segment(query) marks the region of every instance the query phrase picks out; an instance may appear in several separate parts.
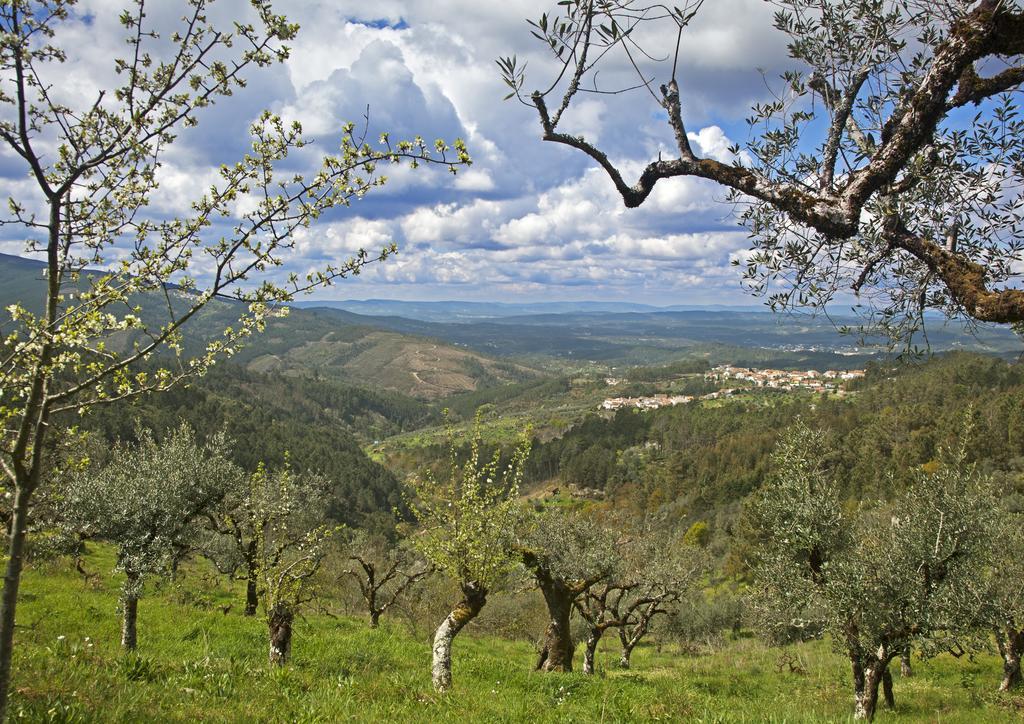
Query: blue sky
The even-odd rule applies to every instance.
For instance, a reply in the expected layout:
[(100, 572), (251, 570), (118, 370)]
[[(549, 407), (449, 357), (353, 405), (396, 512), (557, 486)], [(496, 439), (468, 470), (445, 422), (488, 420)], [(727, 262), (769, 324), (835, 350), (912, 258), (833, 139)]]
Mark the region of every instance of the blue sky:
[[(394, 137), (465, 138), (476, 163), (455, 178), (431, 169), (393, 175), (392, 183), (351, 207), (332, 213), (297, 238), (297, 248), (282, 271), (303, 272), (346, 256), (359, 247), (376, 248), (394, 239), (400, 255), (318, 295), (322, 298), (458, 299), (516, 301), (607, 299), (669, 304), (686, 303), (751, 304), (729, 262), (749, 246), (719, 188), (694, 179), (665, 182), (641, 209), (626, 210), (606, 177), (579, 153), (541, 141), (535, 112), (513, 101), (502, 102), (506, 91), (493, 60), (513, 53), (529, 63), (536, 85), (547, 79), (550, 66), (524, 20), (553, 9), (554, 2), (457, 0), (353, 2), (349, 0), (278, 1), (275, 8), (303, 26), (286, 66), (249, 74), (249, 87), (202, 115), (198, 128), (184, 132), (161, 174), (162, 188), (154, 206), (164, 214), (185, 209), (192, 194), (212, 179), (216, 167), (246, 152), (248, 124), (266, 107), (296, 120), (329, 151), (344, 120), (360, 120), (369, 105), (372, 136), (387, 130)], [(685, 37), (680, 72), (687, 124), (700, 153), (725, 159), (730, 142), (746, 140), (745, 118), (752, 103), (768, 97), (760, 68), (772, 79), (788, 66), (783, 38), (771, 29), (771, 6), (760, 0), (716, 0), (707, 4)], [(637, 169), (661, 149), (671, 154), (671, 133), (647, 96), (586, 97), (562, 125), (597, 141), (618, 162)], [(111, 75), (111, 58), (123, 49), (117, 0), (80, 0), (79, 11), (91, 21), (69, 24), (57, 38), (71, 51), (61, 82), (66, 93), (86, 98)], [(6, 195), (23, 195), (28, 185), (15, 159), (0, 153), (0, 180)], [(152, 22), (172, 27), (177, 13), (172, 2), (153, 3)], [(220, 0), (214, 12), (224, 18), (243, 17), (248, 4), (242, 0)], [(0, 241), (0, 252), (23, 253), (23, 241), (9, 235)]]

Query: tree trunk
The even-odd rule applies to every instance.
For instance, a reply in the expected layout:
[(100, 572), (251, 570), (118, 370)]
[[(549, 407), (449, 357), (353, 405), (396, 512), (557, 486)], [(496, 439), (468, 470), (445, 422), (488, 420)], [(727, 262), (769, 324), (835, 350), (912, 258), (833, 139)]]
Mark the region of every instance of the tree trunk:
[(548, 608), (549, 622), (545, 632), (544, 649), (547, 655), (538, 668), (550, 672), (571, 672), (574, 647), (571, 637), (570, 618), (574, 596), (564, 582), (538, 573), (538, 580)]
[(138, 594), (131, 593), (125, 595), (122, 599), (122, 608), (123, 610), (121, 644), (126, 651), (134, 651), (137, 647), (137, 618)]
[(873, 660), (863, 671), (859, 689), (857, 683), (857, 677), (855, 673), (855, 719), (873, 721), (877, 707), (879, 688), (884, 676), (887, 672), (885, 662), (878, 660)]
[(372, 630), (378, 628), (379, 624), (379, 619), (381, 614), (381, 610), (371, 609), (370, 612), (370, 619), (369, 626)]
[(280, 666), (285, 665), (290, 657), (294, 611), (288, 607), (279, 605), (270, 612), (268, 618), (269, 640), (269, 664)]
[(908, 678), (913, 676), (913, 672), (911, 662), (911, 653), (909, 647), (900, 655), (900, 675), (904, 678)]
[(1003, 666), (1004, 676), (999, 688), (1000, 691), (1009, 691), (1019, 688), (1022, 683), (1021, 658), (1024, 653), (1024, 629), (1020, 630), (1007, 626), (998, 638), (1000, 651), (1003, 659)]
[(631, 645), (623, 646), (620, 656), (619, 664), (620, 668), (626, 670), (630, 669), (631, 662), (630, 664), (631, 653), (633, 649)]
[(596, 649), (600, 640), (602, 633), (599, 629), (591, 629), (587, 638), (584, 656), (584, 665), (583, 674), (592, 675), (595, 673), (595, 659)]
[(246, 602), (244, 612), (244, 616), (252, 616), (256, 614), (259, 602), (257, 584), (257, 580), (255, 576), (255, 572), (250, 572), (246, 584)]
[(619, 628), (619, 637), (621, 646), (621, 650), (619, 662), (619, 667), (625, 670), (630, 668), (631, 653), (637, 642), (631, 640), (624, 628)]
[(435, 690), (442, 693), (450, 689), (452, 680), (451, 661), (451, 651), (453, 639), (466, 624), (477, 616), (486, 602), (487, 589), (473, 582), (462, 582), (461, 587), (464, 597), (454, 608), (436, 630), (433, 643), (432, 678)]
[(882, 682), (883, 694), (886, 705), (889, 709), (895, 709), (895, 703), (893, 691), (893, 681), (891, 672), (886, 668), (882, 675)]
[[(257, 558), (257, 541), (254, 537), (248, 544), (244, 552), (245, 556), (246, 572), (246, 603), (244, 611), (244, 616), (252, 616), (256, 614), (259, 603), (258, 581), (259, 579), (259, 568)], [(239, 544), (241, 544), (241, 538), (239, 538)]]
[(0, 599), (0, 721), (6, 721), (7, 702), (11, 675), (12, 657), (16, 607), (24, 558), (24, 549), (27, 532), (27, 522), (30, 491), (19, 485), (16, 490), (11, 522), (8, 552), (8, 559), (5, 571), (2, 595)]

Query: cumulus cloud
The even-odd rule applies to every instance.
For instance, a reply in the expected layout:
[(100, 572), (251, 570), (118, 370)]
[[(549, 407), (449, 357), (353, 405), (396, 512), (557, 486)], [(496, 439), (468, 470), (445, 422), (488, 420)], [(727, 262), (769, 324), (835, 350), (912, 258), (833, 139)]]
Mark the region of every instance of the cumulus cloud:
[[(502, 99), (507, 91), (492, 60), (513, 53), (528, 62), (538, 84), (554, 68), (548, 52), (532, 39), (524, 20), (546, 9), (534, 0), (506, 0), (500, 4), (466, 0), (403, 1), (311, 0), (280, 7), (303, 27), (286, 64), (249, 74), (247, 87), (202, 113), (198, 128), (183, 132), (159, 173), (161, 184), (151, 209), (162, 216), (185, 212), (190, 201), (215, 180), (219, 164), (232, 162), (249, 147), (248, 127), (264, 107), (301, 122), (316, 144), (288, 161), (288, 171), (311, 172), (319, 155), (334, 150), (343, 121), (361, 122), (369, 107), (368, 139), (388, 130), (392, 138), (465, 138), (475, 163), (454, 177), (439, 169), (386, 169), (391, 182), (350, 207), (325, 214), (320, 223), (294, 234), (294, 257), (276, 273), (304, 272), (362, 248), (372, 250), (394, 241), (402, 247), (399, 256), (328, 292), (334, 296), (450, 297), (633, 298), (670, 302), (723, 301), (722, 289), (735, 293), (739, 284), (729, 259), (742, 259), (746, 243), (718, 186), (693, 178), (661, 182), (644, 207), (627, 211), (606, 175), (580, 152), (540, 141), (535, 111)], [(787, 64), (784, 42), (770, 27), (770, 9), (761, 0), (717, 0), (704, 6), (684, 38), (679, 73), (691, 142), (698, 153), (727, 163), (736, 160), (728, 147), (745, 132), (742, 122), (752, 100), (766, 95), (759, 67), (771, 74)], [(634, 179), (651, 158), (672, 152), (672, 135), (663, 115), (644, 90), (622, 96), (583, 95), (562, 121), (567, 129), (601, 145)], [(115, 20), (123, 0), (80, 0), (76, 16), (55, 38), (70, 51), (59, 86), (64, 98), (77, 106), (91, 102), (100, 88), (116, 83), (111, 59), (124, 51), (123, 32)], [(0, 194), (28, 195), (25, 171), (10, 153), (0, 152)], [(246, 0), (226, 0), (213, 6), (218, 21), (244, 20), (252, 13)], [(157, 3), (150, 12), (153, 23), (171, 29), (181, 12), (174, 3)], [(619, 60), (608, 67), (608, 82), (628, 78), (633, 70)], [(16, 251), (24, 242), (8, 235), (0, 238), (0, 250)], [(647, 39), (654, 54), (676, 40), (667, 36)], [(231, 233), (228, 218), (210, 233)]]

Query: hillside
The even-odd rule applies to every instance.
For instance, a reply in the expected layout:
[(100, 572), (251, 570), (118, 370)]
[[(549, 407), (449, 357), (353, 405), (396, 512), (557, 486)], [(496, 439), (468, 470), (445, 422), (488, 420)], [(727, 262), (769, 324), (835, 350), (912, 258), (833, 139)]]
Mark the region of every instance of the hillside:
[[(429, 317), (437, 320), (446, 308), (451, 315), (444, 321), (423, 321), (388, 315), (363, 316), (341, 309), (311, 306), (306, 309), (350, 323), (366, 324), (400, 333), (425, 335), (490, 356), (515, 358), (543, 366), (628, 365), (665, 364), (686, 355), (701, 354), (715, 361), (784, 359), (795, 366), (810, 364), (818, 369), (848, 365), (856, 366), (890, 352), (882, 339), (861, 340), (856, 334), (842, 334), (837, 326), (858, 324), (853, 316), (812, 317), (807, 315), (779, 315), (766, 311), (711, 309), (623, 311), (567, 311), (477, 318), (464, 316), (458, 307), (431, 307)], [(927, 341), (933, 351), (970, 350), (996, 354), (1014, 354), (1020, 351), (1020, 339), (1006, 327), (984, 326), (971, 333), (956, 323), (931, 320)]]
[[(13, 682), (12, 719), (19, 721), (75, 722), (199, 721), (507, 722), (628, 722), (651, 721), (756, 722), (768, 721), (833, 722), (849, 719), (848, 664), (822, 641), (776, 650), (744, 635), (713, 641), (639, 646), (629, 672), (615, 668), (616, 643), (607, 635), (598, 652), (598, 676), (533, 672), (536, 653), (528, 640), (500, 636), (503, 628), (521, 623), (523, 616), (498, 595), (455, 643), (455, 686), (448, 696), (437, 695), (430, 687), (428, 631), (437, 623), (423, 612), (385, 618), (380, 629), (370, 630), (338, 589), (326, 589), (321, 611), (310, 612), (296, 622), (294, 661), (285, 669), (266, 666), (266, 625), (261, 617), (243, 617), (239, 609), (240, 587), (229, 588), (198, 561), (184, 569), (178, 581), (146, 595), (139, 606), (139, 652), (127, 655), (118, 651), (118, 579), (108, 574), (114, 562), (109, 549), (95, 545), (82, 564), (91, 577), (84, 582), (69, 560), (35, 566), (26, 574), (17, 664)], [(995, 694), (1000, 662), (989, 654), (957, 659), (947, 654), (916, 665), (913, 679), (896, 678), (898, 709), (881, 721), (969, 723), (1019, 721), (1020, 694)], [(454, 594), (442, 586), (434, 589), (436, 609)], [(526, 618), (526, 628), (539, 628), (543, 621)], [(515, 619), (503, 621), (499, 609)]]
[[(382, 329), (373, 318), (337, 311), (293, 309), (287, 317), (270, 320), (265, 333), (255, 337), (232, 361), (256, 372), (273, 372), (291, 376), (308, 376), (384, 390), (429, 400), (503, 383), (523, 381), (537, 376), (538, 372), (530, 367), (501, 360), (433, 338), (425, 337), (422, 323), (406, 319), (399, 330)], [(31, 311), (40, 311), (34, 300), (42, 299), (42, 262), (0, 254), (0, 309), (18, 301)], [(237, 320), (240, 308), (233, 302), (218, 300), (211, 303), (189, 323), (186, 350), (197, 353), (212, 338)], [(143, 298), (136, 301), (143, 309), (143, 317), (159, 324), (164, 309), (159, 301)], [(134, 338), (120, 335), (109, 343), (113, 349), (126, 349)]]
[(230, 456), (250, 472), (260, 463), (279, 468), (288, 460), (295, 469), (322, 472), (333, 484), (329, 515), (347, 524), (388, 527), (392, 511), (403, 506), (400, 483), (390, 471), (367, 458), (360, 446), (437, 418), (425, 404), (397, 395), (326, 381), (257, 373), (229, 365), (216, 366), (206, 377), (164, 393), (142, 397), (116, 406), (98, 407), (78, 421), (84, 428), (98, 432), (108, 440), (133, 439), (137, 424), (155, 431), (158, 436), (185, 420), (204, 438), (223, 428), (232, 442)]
[(536, 376), (537, 372), (529, 367), (495, 359), (436, 340), (363, 326), (342, 326), (330, 316), (314, 311), (295, 310), (287, 319), (273, 322), (263, 337), (255, 340), (238, 358), (252, 370), (264, 372), (272, 371), (292, 375), (311, 375), (365, 385), (428, 400), (508, 382), (522, 381)]

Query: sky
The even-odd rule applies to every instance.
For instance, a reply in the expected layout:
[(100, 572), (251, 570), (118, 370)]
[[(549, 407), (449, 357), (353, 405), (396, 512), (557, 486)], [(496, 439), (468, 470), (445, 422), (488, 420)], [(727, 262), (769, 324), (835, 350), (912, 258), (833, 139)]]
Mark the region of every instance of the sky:
[[(390, 173), (391, 182), (347, 208), (336, 210), (296, 236), (296, 247), (278, 273), (305, 272), (345, 258), (358, 248), (374, 249), (396, 241), (400, 254), (313, 298), (500, 301), (617, 300), (661, 304), (752, 304), (729, 260), (742, 257), (749, 244), (719, 186), (693, 178), (664, 181), (641, 209), (626, 210), (605, 174), (580, 152), (542, 141), (535, 110), (509, 100), (494, 59), (513, 54), (528, 62), (527, 91), (550, 80), (552, 65), (525, 22), (555, 8), (554, 0), (377, 0), (371, 3), (346, 0), (277, 0), (274, 8), (302, 26), (285, 65), (249, 72), (247, 87), (201, 115), (198, 127), (182, 131), (160, 174), (161, 188), (152, 208), (167, 216), (187, 209), (191, 197), (215, 178), (216, 169), (247, 151), (249, 123), (265, 108), (300, 122), (322, 151), (335, 149), (344, 121), (362, 122), (368, 106), (371, 138), (386, 130), (393, 137), (464, 138), (475, 163), (454, 177), (436, 168)], [(731, 142), (747, 140), (746, 117), (752, 104), (770, 97), (767, 83), (788, 67), (784, 38), (771, 28), (771, 5), (760, 0), (714, 0), (706, 4), (684, 36), (680, 64), (683, 107), (691, 139), (698, 153), (728, 161)], [(618, 96), (585, 96), (565, 119), (562, 130), (584, 134), (634, 174), (661, 150), (671, 155), (672, 133), (650, 97), (637, 93)], [(59, 81), (61, 92), (82, 103), (112, 77), (112, 58), (124, 52), (123, 29), (115, 22), (123, 1), (80, 0), (76, 14), (55, 39), (70, 51)], [(19, 197), (31, 187), (16, 157), (0, 152), (0, 195)], [(148, 4), (154, 26), (170, 30), (181, 7), (170, 0)], [(246, 0), (217, 0), (212, 16), (225, 20), (246, 17)], [(0, 231), (0, 252), (23, 254), (24, 242), (9, 227)]]

